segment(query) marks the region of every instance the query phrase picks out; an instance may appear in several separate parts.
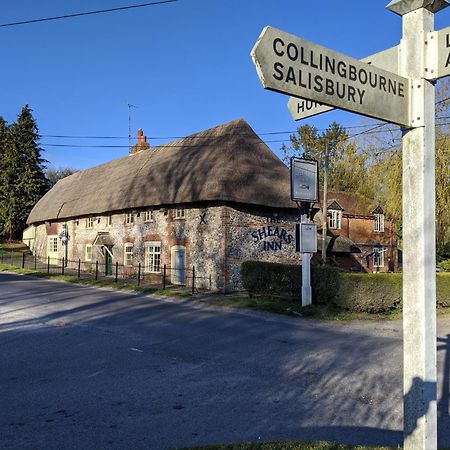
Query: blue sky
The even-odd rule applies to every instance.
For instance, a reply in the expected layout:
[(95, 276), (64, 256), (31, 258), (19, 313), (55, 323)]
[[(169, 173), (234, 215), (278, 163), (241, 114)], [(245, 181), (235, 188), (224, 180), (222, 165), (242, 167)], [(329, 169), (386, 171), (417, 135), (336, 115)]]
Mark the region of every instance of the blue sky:
[[(14, 121), (24, 104), (29, 104), (38, 123), (44, 156), (52, 167), (70, 166), (81, 170), (125, 155), (128, 151), (128, 103), (136, 105), (132, 110), (132, 136), (140, 126), (155, 145), (172, 140), (155, 138), (187, 135), (238, 118), (244, 118), (258, 134), (295, 130), (298, 124), (293, 122), (287, 110), (287, 96), (262, 89), (250, 56), (250, 51), (264, 26), (270, 25), (358, 59), (398, 44), (401, 36), (401, 18), (384, 8), (389, 0), (181, 0), (169, 4), (56, 21), (0, 28), (3, 68), (0, 74), (0, 114), (9, 122)], [(2, 0), (1, 23), (144, 3), (144, 0), (94, 0), (82, 2), (73, 0)], [(350, 113), (335, 111), (302, 121), (325, 129), (334, 119), (345, 126), (355, 126), (372, 121)], [(435, 15), (435, 29), (442, 29), (450, 24), (450, 7)], [(92, 136), (118, 136), (122, 139), (53, 138), (49, 135)], [(288, 134), (261, 137), (269, 141), (288, 139)], [(269, 146), (279, 155), (280, 142), (268, 142)], [(117, 145), (123, 148), (96, 148), (95, 145)], [(48, 144), (67, 144), (69, 147), (53, 147)], [(87, 145), (81, 148), (71, 145)]]

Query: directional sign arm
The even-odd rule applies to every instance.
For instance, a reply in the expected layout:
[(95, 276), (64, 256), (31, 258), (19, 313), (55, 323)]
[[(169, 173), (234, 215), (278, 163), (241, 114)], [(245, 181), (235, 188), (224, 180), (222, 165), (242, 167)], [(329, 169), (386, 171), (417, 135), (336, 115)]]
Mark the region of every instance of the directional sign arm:
[(251, 53), (260, 79), (264, 88), (301, 98), (310, 100), (332, 107), (336, 107), (405, 126), (410, 126), (409, 113), (409, 79), (403, 77), (333, 51), (271, 27), (265, 27)]
[[(320, 114), (335, 109), (310, 100), (302, 99), (291, 97), (288, 102), (288, 108), (293, 119), (295, 121)], [(362, 59), (361, 61), (365, 62), (374, 66), (391, 72), (398, 75), (399, 60), (399, 46), (395, 46)]]

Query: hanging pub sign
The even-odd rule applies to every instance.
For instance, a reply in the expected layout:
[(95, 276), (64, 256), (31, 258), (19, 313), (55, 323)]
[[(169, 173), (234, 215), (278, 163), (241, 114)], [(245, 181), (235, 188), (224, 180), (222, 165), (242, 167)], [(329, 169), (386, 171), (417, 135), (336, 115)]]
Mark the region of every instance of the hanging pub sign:
[(318, 201), (318, 162), (315, 160), (309, 160), (293, 157), (291, 160), (290, 170), (291, 178), (291, 199), (294, 201), (300, 201), (313, 203)]

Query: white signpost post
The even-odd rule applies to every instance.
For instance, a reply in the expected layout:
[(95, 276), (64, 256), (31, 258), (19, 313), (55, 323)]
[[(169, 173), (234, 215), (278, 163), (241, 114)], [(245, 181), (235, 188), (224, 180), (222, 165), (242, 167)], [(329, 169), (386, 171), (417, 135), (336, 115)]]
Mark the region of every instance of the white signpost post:
[(291, 199), (297, 202), (301, 202), (303, 206), (301, 216), (302, 221), (296, 234), (298, 249), (301, 255), (302, 275), (302, 284), (301, 295), (302, 307), (307, 306), (312, 304), (311, 274), (310, 267), (310, 262), (311, 256), (317, 249), (317, 232), (316, 225), (311, 223), (309, 215), (310, 210), (309, 205), (318, 201), (318, 162), (315, 160), (309, 160), (297, 158), (291, 158), (290, 174), (291, 176)]
[(251, 53), (263, 87), (315, 103), (305, 103), (304, 111), (313, 112), (314, 108), (326, 106), (344, 109), (400, 125), (403, 131), (403, 324), (404, 355), (403, 366), (404, 410), (404, 450), (433, 450), (437, 448), (436, 323), (435, 226), (435, 99), (434, 80), (450, 75), (450, 28), (434, 32), (434, 14), (449, 5), (447, 0), (392, 0), (386, 7), (402, 17), (403, 36), (399, 47), (398, 70), (385, 70), (332, 51), (271, 27), (264, 28)]

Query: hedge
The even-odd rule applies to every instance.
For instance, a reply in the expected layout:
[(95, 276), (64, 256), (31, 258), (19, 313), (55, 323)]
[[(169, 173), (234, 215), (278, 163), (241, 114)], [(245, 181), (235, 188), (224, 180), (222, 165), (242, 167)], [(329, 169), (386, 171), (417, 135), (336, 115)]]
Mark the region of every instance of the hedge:
[[(311, 266), (312, 303), (330, 304), (343, 309), (359, 312), (380, 313), (386, 313), (401, 307), (402, 289), (402, 274), (357, 274), (347, 272), (335, 267), (325, 266)], [(250, 295), (265, 295), (298, 298), (301, 292), (301, 266), (251, 261), (245, 261), (241, 267), (241, 273), (243, 285)], [(437, 305), (443, 307), (450, 307), (450, 274), (444, 273), (437, 273)]]

